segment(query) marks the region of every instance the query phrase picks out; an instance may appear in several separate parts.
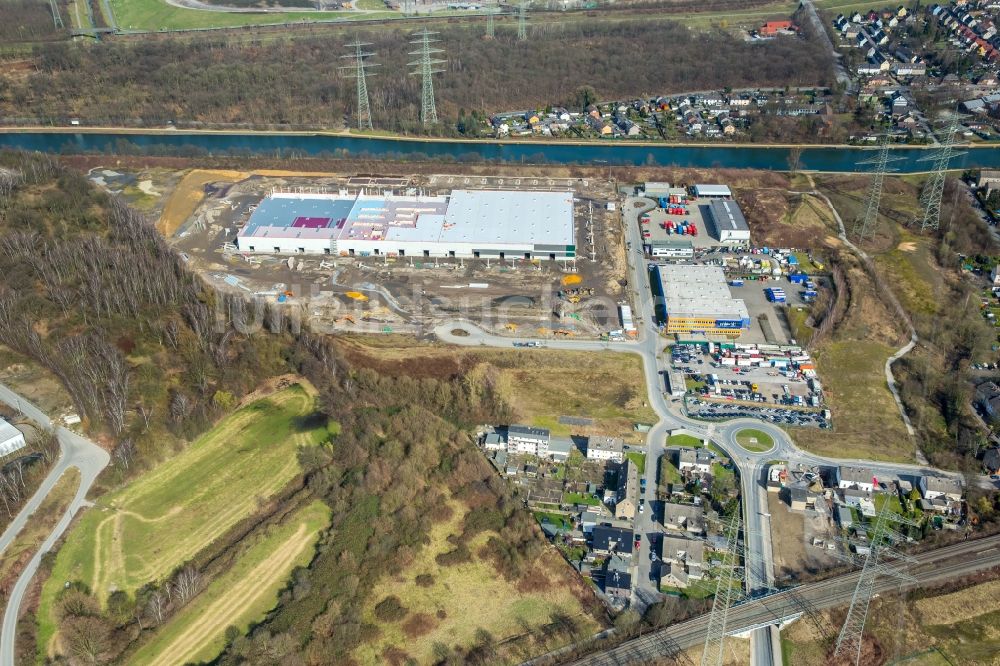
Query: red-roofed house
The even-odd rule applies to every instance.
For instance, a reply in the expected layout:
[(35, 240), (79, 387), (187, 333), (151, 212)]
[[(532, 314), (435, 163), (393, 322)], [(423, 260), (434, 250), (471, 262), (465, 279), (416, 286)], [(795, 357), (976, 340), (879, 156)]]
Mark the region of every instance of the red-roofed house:
[(788, 30), (793, 29), (793, 23), (789, 20), (784, 20), (782, 21), (769, 21), (764, 24), (759, 31), (760, 36), (772, 36), (783, 30)]

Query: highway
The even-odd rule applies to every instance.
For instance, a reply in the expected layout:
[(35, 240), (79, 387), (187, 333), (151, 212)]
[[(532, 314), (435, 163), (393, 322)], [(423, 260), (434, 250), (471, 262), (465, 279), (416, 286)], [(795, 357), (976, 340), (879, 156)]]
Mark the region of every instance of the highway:
[[(734, 606), (729, 615), (729, 634), (742, 633), (744, 629), (773, 623), (821, 610), (848, 604), (860, 573), (856, 571), (823, 581), (799, 586)], [(963, 542), (914, 556), (915, 561), (904, 570), (917, 581), (902, 584), (894, 578), (883, 576), (876, 581), (876, 593), (889, 593), (943, 582), (995, 567), (1000, 566), (1000, 534), (982, 539)], [(706, 614), (626, 642), (612, 649), (593, 654), (574, 662), (574, 666), (602, 666), (639, 663), (672, 656), (677, 651), (704, 643), (708, 622)], [(534, 666), (558, 662), (558, 652), (529, 662)], [(827, 626), (825, 632), (828, 638), (836, 634), (838, 627)]]
[[(710, 423), (693, 419), (682, 413), (679, 403), (668, 403), (663, 376), (670, 356), (661, 354), (668, 344), (656, 327), (654, 300), (648, 281), (647, 262), (643, 255), (638, 216), (656, 205), (651, 200), (627, 198), (622, 206), (624, 233), (627, 244), (628, 277), (638, 334), (638, 340), (618, 342), (554, 339), (543, 342), (544, 349), (631, 353), (641, 355), (650, 404), (660, 418), (647, 435), (646, 487), (645, 504), (649, 509), (636, 517), (635, 531), (643, 535), (641, 547), (634, 557), (632, 607), (641, 612), (660, 597), (657, 580), (651, 578), (649, 551), (651, 537), (661, 535), (662, 529), (653, 518), (658, 461), (665, 451), (668, 431), (684, 429), (700, 437), (713, 440), (732, 458), (739, 472), (743, 509), (747, 589), (752, 596), (774, 588), (770, 524), (763, 475), (770, 460), (780, 459), (795, 464), (836, 466), (841, 465), (866, 465), (877, 474), (906, 476), (927, 475), (963, 477), (926, 466), (852, 459), (837, 459), (815, 455), (798, 449), (786, 431), (770, 423), (755, 419), (737, 419), (719, 423)], [(510, 348), (517, 338), (494, 335), (467, 321), (444, 321), (433, 329), (440, 341), (459, 345)], [(778, 633), (762, 627), (751, 635), (753, 663), (759, 666), (780, 663), (780, 652), (771, 645)], [(745, 428), (754, 428), (768, 433), (776, 443), (771, 450), (754, 453), (737, 444), (736, 433)]]
[(55, 527), (28, 563), (13, 587), (4, 612), (2, 626), (0, 630), (0, 666), (15, 666), (15, 648), (16, 626), (23, 598), (44, 554), (49, 551), (66, 530), (76, 513), (87, 504), (86, 496), (97, 477), (110, 461), (108, 453), (92, 442), (63, 427), (56, 426), (47, 415), (26, 399), (0, 383), (0, 400), (14, 408), (46, 430), (55, 430), (60, 447), (59, 459), (34, 494), (0, 537), (0, 552), (4, 551), (12, 542), (55, 485), (63, 473), (71, 467), (76, 467), (81, 473), (80, 485), (68, 508)]

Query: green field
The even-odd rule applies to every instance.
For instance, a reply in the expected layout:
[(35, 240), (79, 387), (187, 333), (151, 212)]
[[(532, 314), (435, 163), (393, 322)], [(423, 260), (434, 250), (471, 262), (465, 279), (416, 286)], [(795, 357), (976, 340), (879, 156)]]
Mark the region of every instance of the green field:
[(161, 0), (109, 0), (118, 24), (122, 30), (167, 30), (241, 26), (338, 19), (344, 20), (399, 17), (397, 12), (362, 13), (358, 12), (312, 12), (232, 13), (185, 9), (172, 6)]
[(755, 429), (744, 429), (737, 432), (736, 437), (737, 443), (746, 450), (754, 452), (764, 452), (770, 450), (774, 445), (772, 437), (765, 432)]
[(589, 494), (581, 493), (568, 492), (563, 494), (563, 502), (569, 504), (578, 504), (594, 506), (601, 504), (600, 500), (594, 496)]
[(632, 451), (634, 452), (627, 452), (626, 457), (636, 465), (639, 475), (642, 476), (645, 472), (646, 454)]
[(38, 643), (44, 656), (55, 630), (53, 602), (66, 581), (82, 581), (102, 603), (114, 589), (131, 593), (147, 582), (162, 580), (178, 566), (196, 555), (239, 521), (254, 513), (260, 504), (283, 487), (300, 472), (296, 452), (298, 447), (316, 444), (328, 438), (327, 422), (310, 418), (314, 413), (314, 388), (294, 385), (250, 404), (227, 417), (180, 453), (121, 489), (104, 496), (80, 520), (60, 550), (40, 602)]
[(676, 446), (694, 448), (699, 448), (703, 446), (702, 440), (694, 436), (683, 434), (679, 434), (675, 435), (671, 435), (666, 442), (670, 446)]
[(198, 597), (170, 619), (153, 639), (132, 656), (131, 662), (159, 666), (192, 662), (197, 663), (208, 662), (215, 658), (225, 646), (226, 627), (235, 626), (244, 634), (252, 623), (258, 621), (277, 603), (278, 593), (295, 567), (304, 566), (312, 559), (314, 546), (322, 530), (329, 524), (330, 510), (318, 500), (301, 509), (282, 524), (271, 528), (236, 561), (235, 565), (213, 581)]

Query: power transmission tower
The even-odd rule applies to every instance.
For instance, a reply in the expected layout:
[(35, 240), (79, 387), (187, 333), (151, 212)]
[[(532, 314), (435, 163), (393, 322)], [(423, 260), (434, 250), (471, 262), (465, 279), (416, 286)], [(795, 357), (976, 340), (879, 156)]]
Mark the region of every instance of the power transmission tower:
[(889, 526), (892, 521), (910, 526), (917, 525), (914, 521), (907, 519), (891, 510), (891, 503), (887, 496), (878, 514), (873, 529), (868, 535), (867, 552), (863, 557), (862, 571), (857, 583), (846, 618), (838, 637), (834, 653), (852, 658), (855, 663), (859, 665), (863, 634), (876, 581), (880, 575), (890, 575), (911, 580), (912, 578), (894, 568), (886, 566), (881, 560), (890, 558), (906, 560), (911, 560), (891, 548), (890, 543), (905, 539)]
[(890, 147), (888, 133), (881, 138), (878, 155), (874, 158), (858, 162), (858, 166), (867, 165), (875, 165), (872, 175), (872, 179), (866, 196), (863, 215), (856, 219), (852, 232), (860, 241), (864, 241), (867, 237), (873, 237), (876, 231), (880, 201), (885, 174), (891, 171), (896, 171), (887, 167), (890, 161), (897, 161), (902, 158), (890, 158)]
[(955, 114), (947, 124), (945, 130), (946, 134), (940, 148), (930, 155), (917, 161), (932, 161), (934, 165), (932, 173), (925, 183), (921, 193), (920, 202), (923, 209), (923, 216), (921, 222), (921, 231), (928, 229), (938, 229), (940, 224), (941, 202), (950, 160), (963, 154), (955, 151), (955, 137), (961, 125), (961, 116)]
[(424, 30), (414, 34), (417, 38), (409, 43), (420, 45), (420, 50), (411, 51), (410, 55), (419, 55), (419, 60), (408, 63), (411, 67), (416, 67), (416, 71), (409, 72), (413, 75), (419, 75), (422, 79), (421, 121), (424, 125), (433, 124), (438, 122), (433, 84), (433, 74), (445, 71), (440, 66), (447, 61), (436, 57), (438, 54), (444, 53), (444, 49), (434, 48), (430, 45), (441, 40), (431, 38), (438, 33)]
[(356, 77), (357, 95), (357, 125), (359, 129), (373, 129), (367, 85), (368, 69), (379, 65), (369, 62), (365, 59), (372, 57), (374, 53), (365, 51), (365, 47), (370, 46), (370, 43), (363, 43), (357, 40), (347, 45), (355, 50), (353, 54), (341, 56), (341, 58), (349, 58), (355, 60), (353, 64), (339, 68), (341, 72), (347, 75)]
[(487, 13), (486, 36), (491, 39), (495, 37), (495, 10), (491, 7), (487, 9)]
[(517, 37), (518, 41), (527, 41), (527, 29), (526, 25), (527, 15), (527, 8), (530, 0), (521, 0), (519, 5), (518, 22), (518, 30)]
[(64, 25), (56, 0), (49, 0), (50, 10), (52, 14), (54, 25), (56, 29), (64, 29)]
[(742, 577), (737, 575), (740, 559), (740, 548), (739, 537), (741, 525), (741, 515), (736, 511), (726, 528), (727, 547), (722, 560), (722, 572), (718, 578), (702, 657), (701, 666), (722, 666), (724, 658), (724, 645), (729, 609), (745, 596)]

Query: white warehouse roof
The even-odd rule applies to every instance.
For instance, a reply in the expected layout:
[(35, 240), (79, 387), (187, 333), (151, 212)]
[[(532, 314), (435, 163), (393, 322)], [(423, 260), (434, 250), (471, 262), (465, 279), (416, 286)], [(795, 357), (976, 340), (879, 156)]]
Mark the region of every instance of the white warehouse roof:
[[(451, 194), (441, 231), (440, 242), (520, 244), (574, 246), (573, 192), (456, 190)], [(389, 239), (397, 239), (396, 233), (391, 233)]]
[(725, 185), (713, 184), (696, 184), (694, 187), (694, 192), (697, 197), (731, 197), (732, 193), (729, 187)]
[(22, 432), (17, 428), (2, 418), (0, 418), (0, 456), (4, 456), (22, 448), (26, 445)]
[(662, 264), (657, 266), (664, 296), (668, 316), (698, 318), (714, 317), (718, 319), (749, 320), (748, 310), (743, 300), (733, 298), (726, 281), (723, 268), (716, 266), (669, 264)]

